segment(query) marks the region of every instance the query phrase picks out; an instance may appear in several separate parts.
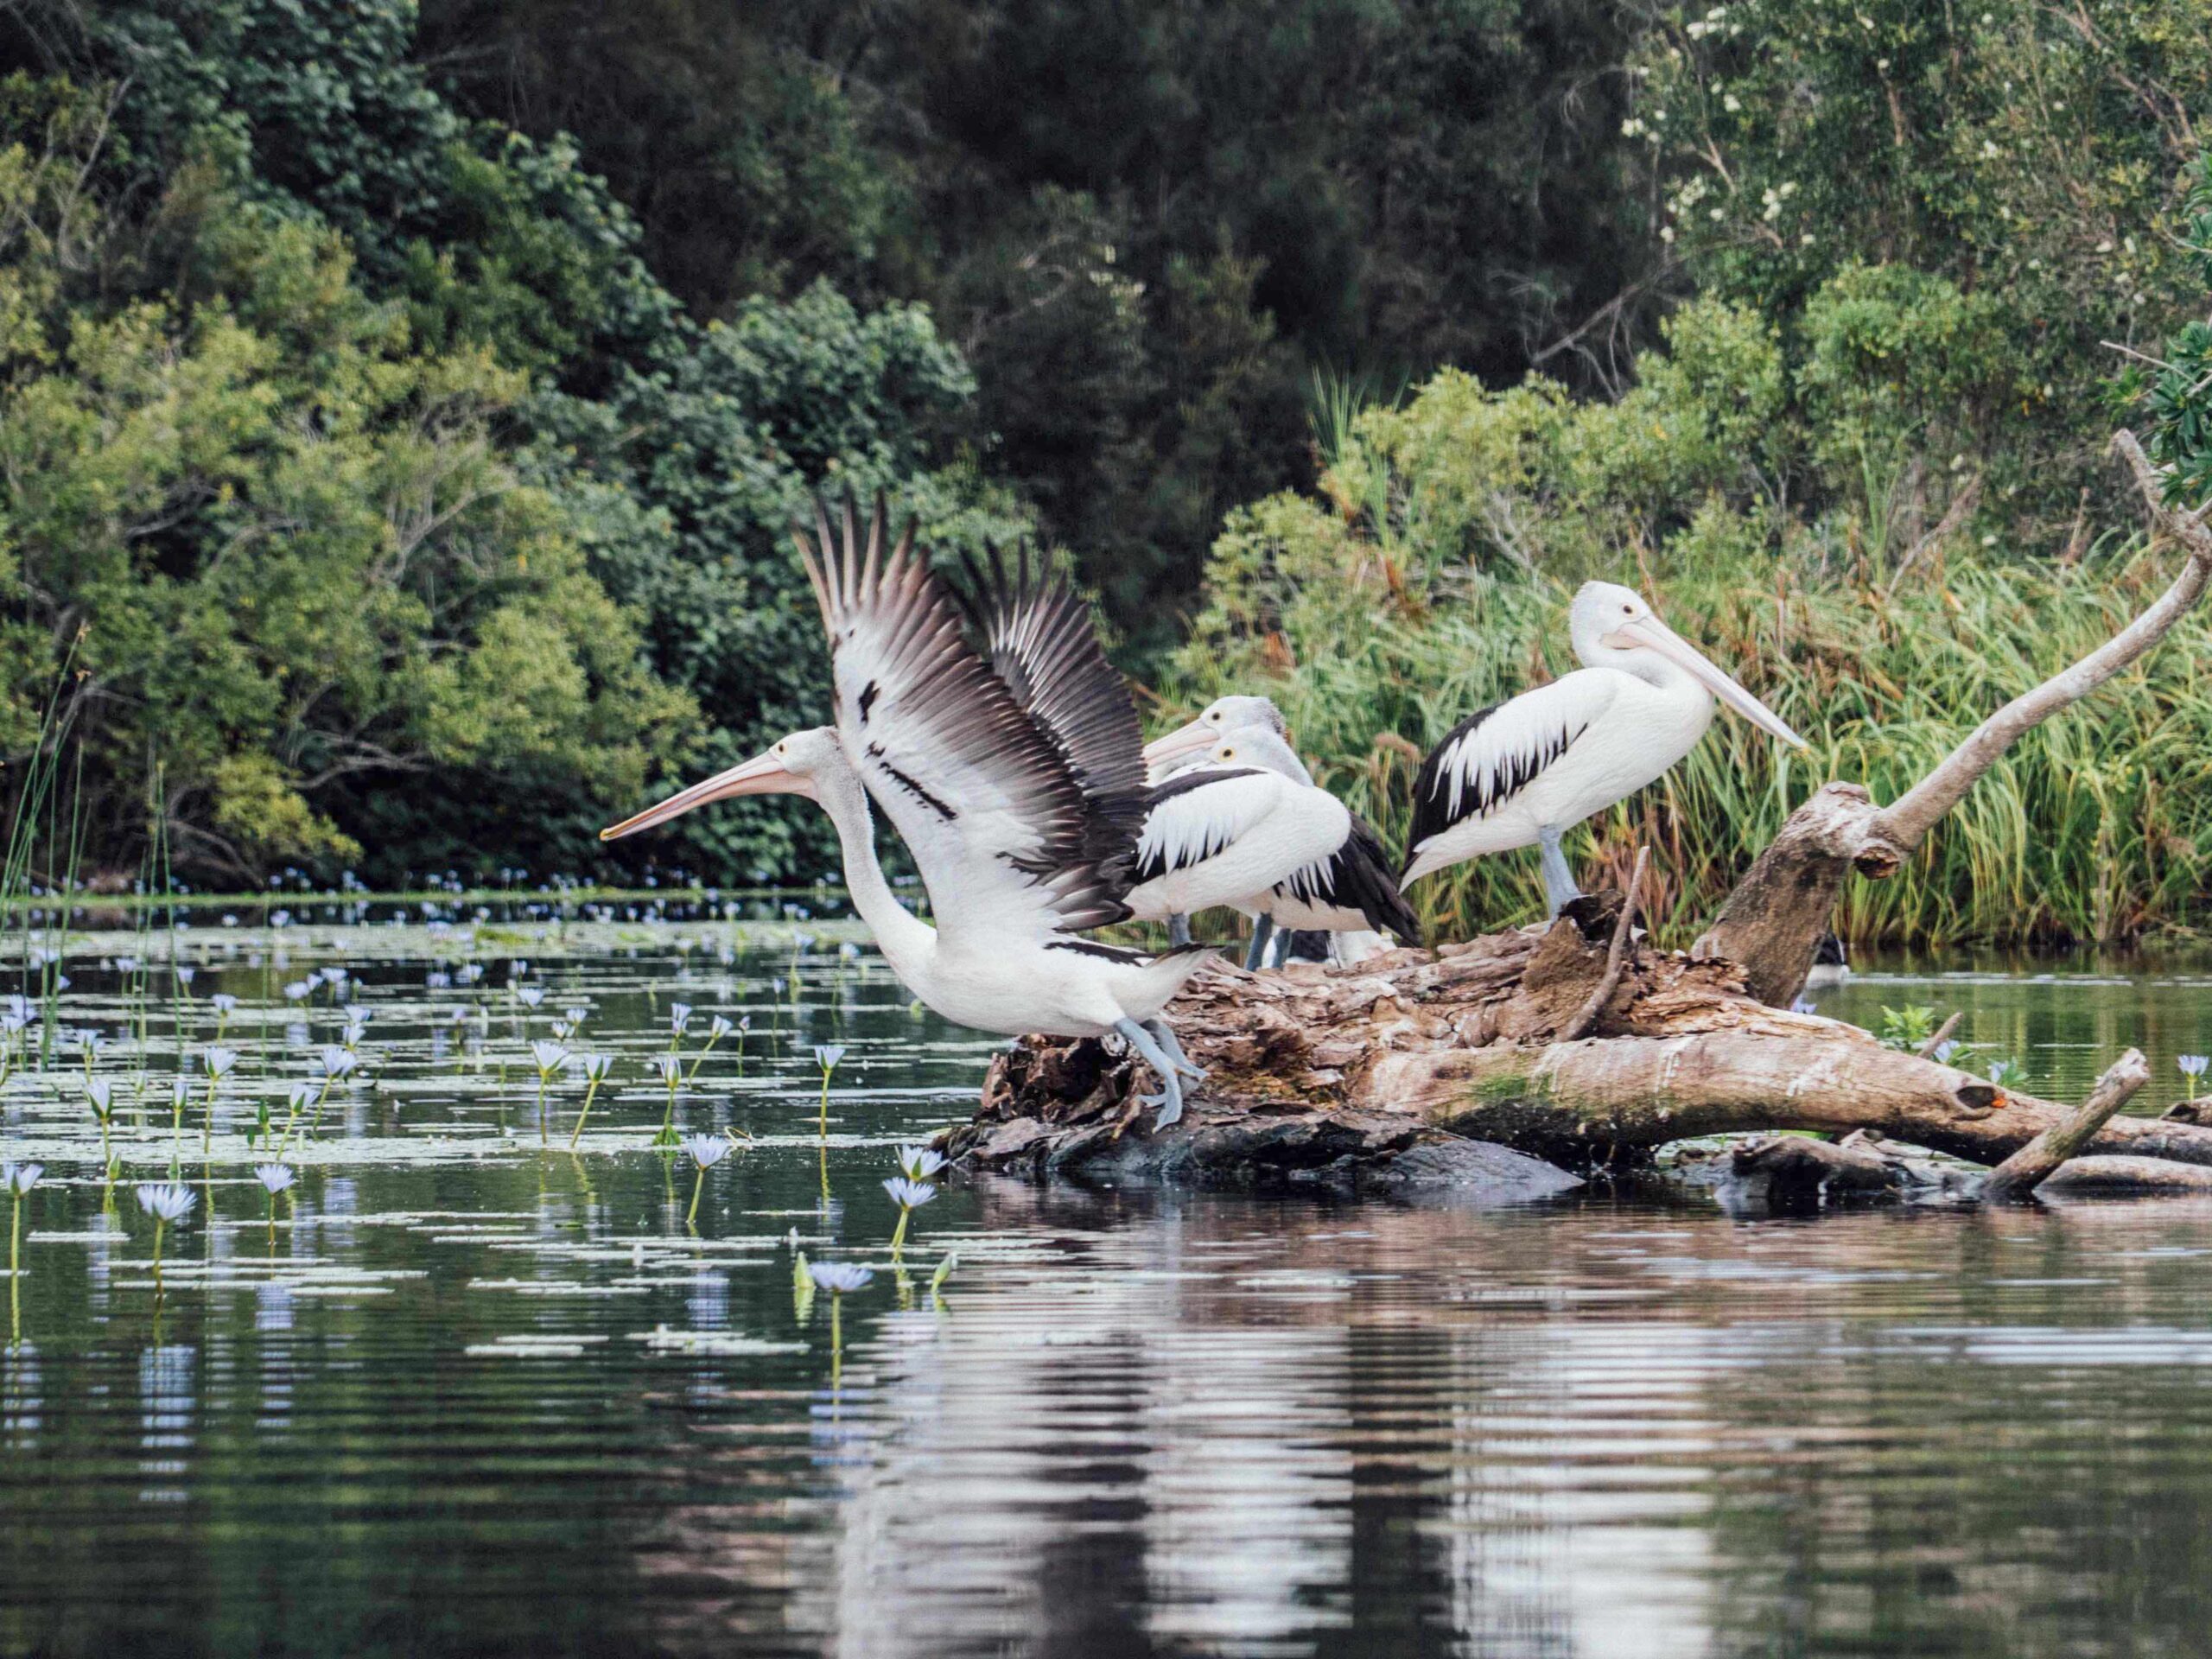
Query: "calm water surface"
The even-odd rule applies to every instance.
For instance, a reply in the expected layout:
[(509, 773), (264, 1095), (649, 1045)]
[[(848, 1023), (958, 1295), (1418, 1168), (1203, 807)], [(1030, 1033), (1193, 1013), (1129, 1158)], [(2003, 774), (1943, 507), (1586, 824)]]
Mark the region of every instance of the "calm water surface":
[[(391, 927), (303, 916), (281, 932), (200, 925), (181, 937), (190, 992), (115, 959), (169, 950), (124, 933), (76, 944), (59, 1023), (102, 1033), (91, 1070), (113, 1078), (122, 1184), (106, 1204), (79, 1045), (18, 1060), (0, 1098), (0, 1145), (48, 1167), (29, 1199), (0, 1383), (0, 1652), (48, 1655), (2183, 1654), (2212, 1652), (2212, 1205), (2175, 1200), (2007, 1212), (1732, 1219), (1700, 1197), (1595, 1192), (1520, 1210), (947, 1183), (891, 1262), (893, 1147), (965, 1113), (990, 1045), (918, 1014), (879, 964), (759, 922)], [(2175, 1053), (2212, 1048), (2212, 974), (1990, 971), (1866, 975), (1821, 999), (1823, 1011), (1873, 1024), (1885, 1003), (1966, 1007), (1972, 1056), (2018, 1062), (2031, 1089), (2069, 1098), (2128, 1042), (2152, 1053), (2156, 1107), (2176, 1095)], [(338, 1087), (272, 1220), (245, 1135), (340, 1035), (349, 1002), (369, 1010), (361, 1077)], [(678, 1053), (697, 1061), (709, 1015), (750, 1019), (677, 1092), (680, 1127), (744, 1128), (753, 1143), (707, 1174), (696, 1233), (684, 1226), (694, 1168), (652, 1147), (668, 1096), (650, 1072), (678, 1001), (696, 1008)], [(556, 1077), (542, 1143), (531, 1043), (573, 1007), (588, 1010), (571, 1046), (616, 1057), (575, 1155), (565, 1148), (583, 1084)], [(162, 1294), (130, 1181), (159, 1178), (174, 1155), (203, 1201), (166, 1239)], [(839, 1305), (796, 1290), (799, 1256), (877, 1270)], [(215, 994), (238, 997), (223, 1035), (242, 1056), (204, 1123)], [(819, 1143), (817, 1044), (843, 1044)], [(295, 1001), (282, 988), (328, 965), (350, 974)], [(194, 1082), (177, 1135), (168, 1083), (179, 1065)]]

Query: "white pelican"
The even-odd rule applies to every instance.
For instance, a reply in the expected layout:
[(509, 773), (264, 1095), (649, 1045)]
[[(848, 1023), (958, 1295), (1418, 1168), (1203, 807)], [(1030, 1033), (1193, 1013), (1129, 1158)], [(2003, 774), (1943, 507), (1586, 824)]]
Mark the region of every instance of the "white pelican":
[[(1156, 786), (1181, 773), (1211, 765), (1207, 753), (1226, 734), (1257, 726), (1284, 738), (1287, 750), (1287, 723), (1274, 703), (1264, 696), (1232, 695), (1217, 698), (1188, 723), (1145, 746), (1144, 753), (1149, 782)], [(1177, 911), (1166, 916), (1171, 946), (1190, 943), (1187, 915)], [(1302, 784), (1313, 784), (1311, 774), (1294, 749), (1289, 751), (1289, 766), (1273, 767)], [(1267, 943), (1265, 935), (1256, 929), (1246, 960), (1247, 969), (1261, 966), (1260, 956)]]
[(1205, 765), (1173, 775), (1151, 790), (1138, 844), (1137, 882), (1127, 897), (1135, 917), (1147, 920), (1227, 904), (1256, 918), (1247, 967), (1257, 967), (1274, 926), (1336, 931), (1387, 928), (1416, 943), (1419, 925), (1391, 879), (1387, 856), (1373, 830), (1327, 791), (1300, 779), (1306, 771), (1283, 739), (1263, 725), (1230, 732), (1209, 748)]
[[(817, 802), (836, 827), (852, 899), (902, 984), (948, 1020), (996, 1033), (1096, 1037), (1117, 1032), (1160, 1077), (1158, 1123), (1172, 1124), (1183, 1110), (1179, 1074), (1198, 1077), (1160, 1013), (1211, 952), (1202, 945), (1152, 956), (1079, 938), (1080, 931), (1124, 919), (1146, 791), (1140, 729), (1127, 686), (1105, 661), (1083, 602), (1055, 582), (1033, 580), (1026, 565), (1011, 586), (995, 562), (976, 614), (987, 635), (988, 660), (964, 637), (953, 597), (913, 553), (912, 524), (885, 560), (880, 504), (862, 553), (849, 505), (839, 558), (823, 518), (815, 543), (794, 533), (831, 639), (836, 726), (792, 733), (757, 758), (705, 780), (601, 833), (609, 840), (660, 824), (709, 802), (747, 794), (793, 793)], [(906, 841), (930, 897), (936, 928), (907, 912), (887, 880), (874, 846), (871, 798)]]
[(1471, 715), (1426, 757), (1417, 779), (1408, 860), (1400, 886), (1474, 856), (1538, 844), (1551, 913), (1580, 895), (1560, 845), (1563, 831), (1654, 781), (1688, 753), (1712, 722), (1716, 696), (1761, 728), (1800, 747), (1804, 741), (1746, 690), (1665, 625), (1633, 589), (1593, 581), (1580, 588), (1570, 610), (1571, 639), (1583, 669)]
[[(1252, 728), (1267, 728), (1288, 744), (1288, 725), (1272, 699), (1261, 696), (1232, 695), (1217, 698), (1188, 723), (1145, 746), (1143, 753), (1150, 781), (1157, 785), (1176, 772), (1203, 763), (1200, 758), (1226, 734)], [(1293, 750), (1289, 774), (1302, 783), (1312, 784), (1311, 774)]]

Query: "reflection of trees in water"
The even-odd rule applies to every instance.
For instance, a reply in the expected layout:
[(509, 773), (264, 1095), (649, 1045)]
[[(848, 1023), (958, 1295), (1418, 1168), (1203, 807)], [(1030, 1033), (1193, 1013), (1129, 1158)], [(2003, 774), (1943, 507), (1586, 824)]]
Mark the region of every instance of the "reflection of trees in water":
[(887, 1319), (868, 1343), (842, 1501), (798, 1549), (797, 1622), (855, 1655), (999, 1650), (1007, 1640), (1045, 1652), (1452, 1652), (1490, 1656), (1861, 1651), (1887, 1643), (1972, 1653), (2094, 1649), (2130, 1619), (2145, 1650), (2186, 1651), (2200, 1635), (2212, 1390), (2212, 1332), (2123, 1329), (2190, 1306), (2189, 1261), (2139, 1254), (2203, 1227), (2149, 1212), (1834, 1217), (1800, 1226), (1586, 1208), (1512, 1215), (992, 1191), (984, 1219), (1005, 1253), (971, 1249), (950, 1315)]
[(1715, 1621), (1729, 1653), (1908, 1651), (2004, 1655), (2206, 1651), (2205, 1586), (2212, 1570), (2212, 1338), (2200, 1315), (2177, 1325), (2177, 1312), (2201, 1300), (2202, 1261), (2159, 1254), (2183, 1240), (2212, 1245), (2204, 1210), (2190, 1203), (2072, 1208), (2060, 1213), (1926, 1218), (1920, 1236), (1941, 1228), (1956, 1237), (1948, 1271), (1860, 1297), (1847, 1319), (1803, 1319), (1790, 1364), (1716, 1374), (1709, 1392), (1717, 1418), (1735, 1433), (1714, 1488)]

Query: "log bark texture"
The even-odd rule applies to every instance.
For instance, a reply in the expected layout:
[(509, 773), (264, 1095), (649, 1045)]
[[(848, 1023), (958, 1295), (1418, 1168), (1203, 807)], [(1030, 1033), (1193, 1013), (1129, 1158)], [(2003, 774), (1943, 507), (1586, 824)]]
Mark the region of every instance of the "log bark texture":
[[(1262, 976), (1222, 967), (1200, 976), (1168, 1014), (1207, 1078), (1187, 1092), (1185, 1121), (1163, 1133), (1134, 1103), (1150, 1079), (1108, 1040), (1027, 1039), (993, 1064), (977, 1116), (949, 1136), (950, 1149), (973, 1166), (1032, 1174), (1157, 1174), (1258, 1182), (1373, 1169), (1418, 1148), (1465, 1141), (1504, 1146), (1578, 1173), (1635, 1168), (1671, 1141), (1777, 1129), (1878, 1133), (1889, 1139), (1993, 1166), (2074, 1119), (2075, 1109), (2011, 1091), (1955, 1067), (1884, 1046), (1858, 1027), (1770, 1007), (1750, 995), (1734, 963), (1643, 950), (1629, 951), (1591, 1037), (1556, 1041), (1605, 978), (1618, 898), (1585, 900), (1551, 925), (1495, 934), (1436, 952), (1400, 950), (1346, 969), (1300, 965)], [(2107, 1123), (2079, 1150), (2212, 1166), (2212, 1128), (2171, 1119), (2120, 1119)]]

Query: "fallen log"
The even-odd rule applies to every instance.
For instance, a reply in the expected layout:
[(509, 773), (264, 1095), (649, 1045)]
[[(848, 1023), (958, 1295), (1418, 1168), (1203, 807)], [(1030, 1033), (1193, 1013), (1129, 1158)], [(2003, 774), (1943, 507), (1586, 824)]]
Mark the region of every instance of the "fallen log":
[[(1667, 1143), (1693, 1137), (1801, 1129), (1846, 1136), (1858, 1130), (1991, 1166), (2040, 1145), (1999, 1191), (2030, 1186), (2075, 1154), (2212, 1167), (2212, 1125), (2080, 1113), (2009, 1090), (1923, 1054), (1890, 1050), (1858, 1028), (1790, 1010), (1848, 872), (1881, 877), (1900, 868), (1944, 813), (2028, 730), (2091, 692), (2156, 645), (2212, 583), (2212, 530), (2164, 505), (2160, 476), (2124, 431), (2113, 440), (2147, 499), (2157, 534), (2184, 550), (2183, 569), (2163, 594), (2103, 647), (2002, 708), (1889, 809), (1851, 782), (1829, 783), (1789, 817), (1688, 954), (1656, 951), (1633, 943), (1633, 900), (1616, 893), (1576, 900), (1554, 922), (1423, 951), (1401, 949), (1341, 968), (1302, 965), (1257, 976), (1219, 966), (1195, 978), (1169, 1013), (1187, 1051), (1209, 1075), (1187, 1092), (1185, 1119), (1163, 1133), (1135, 1105), (1138, 1065), (1116, 1039), (1024, 1039), (993, 1064), (976, 1119), (947, 1135), (948, 1150), (974, 1167), (1108, 1179), (1141, 1174), (1248, 1183), (1369, 1177), (1408, 1158), (1448, 1166), (1471, 1144), (1580, 1173), (1638, 1167)], [(1508, 1188), (1554, 1190), (1553, 1175), (1486, 1150), (1469, 1154)], [(1839, 1161), (1816, 1154), (1775, 1154), (1805, 1173)]]

